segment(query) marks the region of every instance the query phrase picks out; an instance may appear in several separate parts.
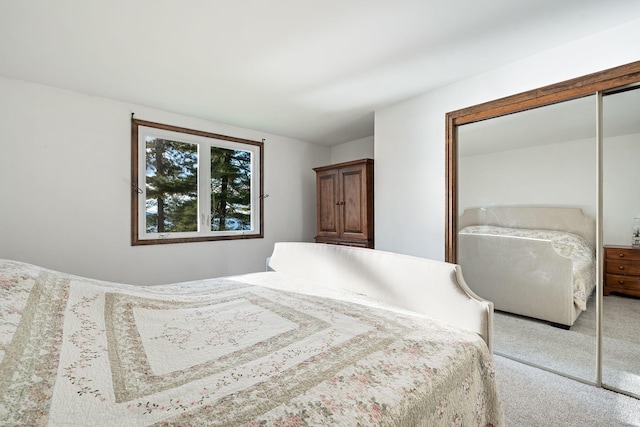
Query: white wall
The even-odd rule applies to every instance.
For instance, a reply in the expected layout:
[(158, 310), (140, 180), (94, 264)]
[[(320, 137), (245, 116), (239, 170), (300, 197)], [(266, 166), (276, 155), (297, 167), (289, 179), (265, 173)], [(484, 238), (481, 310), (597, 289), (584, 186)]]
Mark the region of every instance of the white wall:
[(630, 23), (557, 48), (472, 78), (377, 111), (375, 117), (375, 148), (376, 170), (375, 180), (376, 248), (443, 260), (444, 256), (445, 214), (445, 114), (451, 111), (632, 62), (640, 59), (640, 19)]
[(640, 218), (640, 134), (605, 138), (603, 150), (603, 245), (623, 245), (627, 246), (631, 244), (631, 231), (635, 216)]
[[(460, 212), (467, 208), (497, 205), (535, 205), (580, 207), (586, 215), (595, 218), (596, 213), (595, 144), (593, 138), (494, 153), (459, 158), (458, 191), (458, 200)], [(640, 192), (637, 187), (640, 182), (640, 134), (604, 138), (603, 156), (603, 245), (631, 245), (631, 226), (635, 217), (640, 215)]]
[(363, 138), (331, 147), (331, 164), (340, 163), (355, 160), (366, 158), (374, 158), (374, 137), (372, 136)]
[[(76, 274), (114, 281), (141, 284), (166, 283), (262, 270), (276, 240), (311, 241), (315, 234), (315, 175), (311, 168), (330, 163), (330, 148), (246, 129), (238, 128), (134, 105), (9, 79), (0, 79), (0, 257), (25, 261)], [(141, 119), (255, 140), (265, 139), (264, 185), (266, 194), (264, 214), (264, 239), (256, 239), (131, 247), (130, 242), (130, 197), (131, 193), (130, 126), (131, 111)]]
[(594, 139), (566, 142), (459, 158), (458, 169), (458, 201), (460, 214), (466, 209), (484, 206), (509, 205), (529, 205), (568, 206), (581, 208), (585, 214), (595, 219), (596, 209), (596, 144)]

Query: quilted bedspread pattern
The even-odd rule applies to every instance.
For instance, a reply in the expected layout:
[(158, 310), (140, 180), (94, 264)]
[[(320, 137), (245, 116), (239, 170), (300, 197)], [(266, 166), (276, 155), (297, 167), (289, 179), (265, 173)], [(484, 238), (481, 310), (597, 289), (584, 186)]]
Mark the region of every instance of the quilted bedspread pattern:
[(0, 260), (0, 425), (197, 425), (220, 426), (385, 425), (472, 426), (502, 425), (503, 417), (496, 389), (491, 356), (480, 337), (425, 318), (344, 301), (255, 286), (223, 278), (179, 284), (145, 287), (115, 284), (73, 276), (14, 261)]

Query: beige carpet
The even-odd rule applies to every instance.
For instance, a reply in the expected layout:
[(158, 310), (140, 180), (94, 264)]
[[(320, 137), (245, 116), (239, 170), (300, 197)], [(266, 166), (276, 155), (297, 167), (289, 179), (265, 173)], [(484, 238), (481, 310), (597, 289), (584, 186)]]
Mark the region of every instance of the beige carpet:
[[(552, 327), (547, 323), (499, 312), (496, 312), (494, 323), (494, 352), (590, 382), (596, 381), (595, 297), (589, 302), (587, 311), (581, 314), (572, 328), (568, 330)], [(640, 397), (640, 299), (636, 299), (619, 296), (608, 296), (604, 298), (603, 373), (603, 383), (616, 388), (627, 390)]]
[(507, 427), (591, 427), (640, 426), (640, 400), (576, 381), (499, 356), (494, 356), (494, 362), (498, 389), (502, 402)]

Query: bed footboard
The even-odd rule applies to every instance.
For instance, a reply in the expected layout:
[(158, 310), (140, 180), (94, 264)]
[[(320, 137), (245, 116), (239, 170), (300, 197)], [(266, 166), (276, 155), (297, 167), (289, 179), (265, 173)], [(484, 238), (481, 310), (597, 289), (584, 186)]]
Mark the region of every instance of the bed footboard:
[(334, 289), (344, 289), (363, 294), (389, 304), (430, 316), (455, 326), (478, 333), (491, 349), (492, 339), (493, 304), (476, 296), (466, 284), (460, 267), (454, 264), (377, 250), (324, 244), (293, 242), (277, 242), (268, 265), (273, 270), (283, 272), (320, 283), (324, 286)]
[(573, 324), (579, 313), (574, 304), (572, 259), (563, 257), (556, 252), (549, 241), (487, 235), (468, 234), (460, 233), (458, 237), (458, 259), (471, 289), (483, 298), (493, 301), (496, 310), (532, 317), (569, 327)]

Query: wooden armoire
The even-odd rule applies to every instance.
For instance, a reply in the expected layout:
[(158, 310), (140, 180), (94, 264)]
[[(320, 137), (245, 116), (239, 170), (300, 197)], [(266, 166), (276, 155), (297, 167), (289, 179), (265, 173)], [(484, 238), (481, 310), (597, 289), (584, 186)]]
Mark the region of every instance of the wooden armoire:
[(317, 219), (317, 235), (315, 239), (317, 243), (324, 243), (373, 248), (374, 246), (373, 159), (364, 159), (320, 167), (313, 169), (316, 173)]

